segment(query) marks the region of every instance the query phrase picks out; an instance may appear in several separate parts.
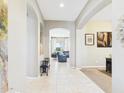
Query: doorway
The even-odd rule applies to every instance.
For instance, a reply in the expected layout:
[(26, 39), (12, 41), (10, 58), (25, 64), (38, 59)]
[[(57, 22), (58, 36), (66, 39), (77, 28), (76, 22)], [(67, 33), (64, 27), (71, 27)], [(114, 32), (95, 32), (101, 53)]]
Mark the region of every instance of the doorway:
[(64, 63), (65, 62), (69, 62), (70, 60), (70, 31), (66, 29), (62, 28), (53, 28), (55, 29), (51, 29), (49, 32), (49, 56), (52, 60), (56, 60), (58, 62)]

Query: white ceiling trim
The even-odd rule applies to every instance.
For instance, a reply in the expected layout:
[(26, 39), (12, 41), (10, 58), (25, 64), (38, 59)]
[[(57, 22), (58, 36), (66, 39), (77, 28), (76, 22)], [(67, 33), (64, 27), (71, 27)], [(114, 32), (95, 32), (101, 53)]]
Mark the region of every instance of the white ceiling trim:
[(112, 3), (112, 0), (98, 0), (100, 1), (96, 0), (91, 0), (93, 1), (89, 1), (85, 8), (85, 9), (82, 10), (80, 15), (79, 16), (76, 21), (76, 27), (79, 29), (83, 28), (84, 25), (97, 13), (108, 5)]

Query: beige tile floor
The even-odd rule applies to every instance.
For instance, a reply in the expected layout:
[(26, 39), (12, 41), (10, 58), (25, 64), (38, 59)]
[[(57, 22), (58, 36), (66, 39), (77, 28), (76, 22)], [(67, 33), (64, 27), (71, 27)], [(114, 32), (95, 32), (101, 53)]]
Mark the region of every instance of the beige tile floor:
[(34, 79), (28, 79), (28, 81), (26, 89), (26, 93), (104, 93), (103, 90), (102, 90), (94, 83), (85, 75), (83, 73), (76, 69), (72, 69), (69, 65), (69, 63), (58, 63), (58, 62), (54, 60), (54, 62), (52, 59), (51, 64), (51, 68), (49, 72), (49, 75), (48, 76), (44, 75), (42, 77), (32, 80)]

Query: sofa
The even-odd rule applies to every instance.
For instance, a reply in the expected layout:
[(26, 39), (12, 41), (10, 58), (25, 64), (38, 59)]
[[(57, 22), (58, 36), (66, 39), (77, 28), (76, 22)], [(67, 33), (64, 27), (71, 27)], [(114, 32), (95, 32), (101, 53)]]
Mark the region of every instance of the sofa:
[(67, 58), (69, 58), (69, 51), (63, 51), (64, 55), (66, 55)]
[(52, 53), (51, 56), (53, 58), (57, 58), (57, 53)]
[(58, 62), (67, 62), (67, 57), (68, 56), (64, 55), (64, 53), (59, 53), (58, 56)]

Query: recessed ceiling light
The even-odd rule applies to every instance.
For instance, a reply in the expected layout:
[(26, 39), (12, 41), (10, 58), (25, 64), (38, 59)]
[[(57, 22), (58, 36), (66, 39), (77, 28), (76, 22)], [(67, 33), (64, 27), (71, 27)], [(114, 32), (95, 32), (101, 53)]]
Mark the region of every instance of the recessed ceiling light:
[(60, 3), (60, 7), (63, 8), (64, 7), (64, 3)]

